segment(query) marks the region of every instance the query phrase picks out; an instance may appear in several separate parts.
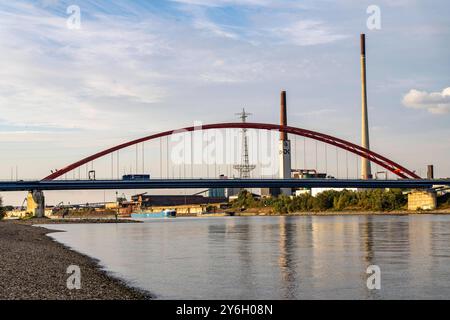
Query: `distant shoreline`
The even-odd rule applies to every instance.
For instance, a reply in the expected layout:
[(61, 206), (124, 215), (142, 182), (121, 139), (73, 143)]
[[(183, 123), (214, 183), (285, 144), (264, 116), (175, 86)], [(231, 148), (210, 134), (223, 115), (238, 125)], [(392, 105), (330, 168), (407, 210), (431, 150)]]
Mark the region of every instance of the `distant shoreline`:
[(239, 217), (262, 216), (270, 217), (283, 216), (337, 216), (374, 215), (381, 216), (410, 215), (423, 215), (427, 214), (440, 215), (450, 215), (450, 209), (441, 209), (426, 211), (410, 211), (406, 210), (384, 211), (354, 211), (350, 210), (342, 211), (328, 211), (306, 212), (282, 213), (276, 213), (264, 211), (259, 211), (256, 209), (250, 209), (245, 211), (239, 212), (235, 212), (234, 215), (228, 215), (224, 213), (216, 213), (201, 215), (179, 215), (179, 217), (225, 217), (232, 216)]
[[(241, 212), (234, 212), (234, 214), (228, 214), (224, 212), (208, 213), (202, 215), (192, 214), (177, 214), (177, 217), (189, 218), (202, 217), (213, 217), (217, 218), (233, 216), (238, 217), (244, 217), (259, 216), (263, 217), (290, 216), (366, 216), (370, 215), (383, 216), (408, 215), (422, 215), (426, 214), (439, 215), (450, 215), (450, 208), (432, 210), (414, 211), (403, 210), (385, 211), (361, 211), (355, 210), (333, 211), (317, 211), (305, 212), (283, 213), (274, 213), (267, 210), (259, 210), (259, 208), (252, 208)], [(102, 223), (142, 223), (143, 221), (130, 218), (124, 218), (122, 217), (118, 219), (110, 218), (102, 218), (97, 215), (93, 216), (86, 215), (84, 216), (70, 216), (70, 215), (63, 218), (34, 218), (21, 220), (19, 219), (5, 219), (5, 221), (16, 221), (17, 223), (29, 225), (54, 224), (79, 224)]]
[(306, 212), (282, 213), (271, 213), (254, 211), (252, 210), (240, 212), (235, 214), (235, 216), (339, 216), (362, 215), (383, 215), (387, 216), (392, 215), (421, 215), (425, 214), (444, 215), (450, 214), (450, 209), (438, 209), (440, 210), (420, 211), (409, 211), (405, 210), (387, 211), (329, 211)]

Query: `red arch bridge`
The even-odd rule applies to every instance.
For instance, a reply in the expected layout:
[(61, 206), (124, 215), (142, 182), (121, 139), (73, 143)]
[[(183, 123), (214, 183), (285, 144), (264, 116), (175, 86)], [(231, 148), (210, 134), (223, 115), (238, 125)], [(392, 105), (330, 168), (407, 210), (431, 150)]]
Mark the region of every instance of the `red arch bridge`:
[[(220, 123), (204, 125), (200, 127), (194, 126), (154, 134), (117, 145), (84, 158), (52, 173), (39, 181), (26, 181), (0, 182), (0, 191), (37, 190), (126, 189), (162, 189), (205, 188), (245, 187), (249, 188), (266, 187), (343, 187), (376, 188), (396, 187), (401, 188), (428, 188), (434, 185), (450, 185), (450, 179), (432, 180), (423, 180), (416, 173), (409, 170), (403, 166), (379, 154), (350, 142), (336, 137), (310, 130), (289, 126), (283, 126), (275, 124), (257, 123), (240, 123)], [(106, 180), (56, 180), (69, 172), (100, 158), (125, 148), (141, 143), (176, 134), (201, 130), (211, 130), (214, 129), (244, 129), (273, 130), (312, 139), (347, 151), (353, 154), (367, 159), (397, 176), (399, 180), (387, 180), (333, 179), (203, 179), (154, 179), (142, 181)]]

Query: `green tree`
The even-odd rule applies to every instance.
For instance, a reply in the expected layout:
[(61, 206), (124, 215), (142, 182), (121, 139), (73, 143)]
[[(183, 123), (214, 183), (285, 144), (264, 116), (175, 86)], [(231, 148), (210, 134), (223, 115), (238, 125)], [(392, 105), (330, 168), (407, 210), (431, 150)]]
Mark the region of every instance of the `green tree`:
[(328, 190), (317, 194), (316, 198), (315, 209), (321, 210), (323, 211), (334, 208), (334, 201), (335, 197), (339, 194), (339, 192), (334, 190)]
[(241, 208), (245, 209), (250, 208), (257, 207), (261, 204), (257, 201), (249, 191), (245, 190), (241, 190), (238, 195), (238, 198), (233, 202), (232, 206), (235, 208)]
[(312, 210), (314, 206), (315, 198), (309, 193), (303, 193), (293, 198), (293, 202), (292, 200), (294, 210), (297, 211), (310, 211)]
[(344, 190), (340, 192), (339, 193), (334, 199), (333, 205), (333, 209), (338, 210), (342, 210), (347, 209), (352, 207), (357, 203), (355, 194), (352, 191)]

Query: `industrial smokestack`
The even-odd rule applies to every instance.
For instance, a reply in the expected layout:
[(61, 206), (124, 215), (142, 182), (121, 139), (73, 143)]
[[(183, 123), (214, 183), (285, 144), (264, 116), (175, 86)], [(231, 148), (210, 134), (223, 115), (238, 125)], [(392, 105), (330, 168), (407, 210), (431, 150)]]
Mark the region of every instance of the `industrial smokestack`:
[[(361, 146), (367, 149), (370, 149), (369, 138), (368, 118), (367, 103), (366, 77), (366, 61), (365, 38), (365, 34), (360, 34), (361, 59), (360, 57), (361, 71), (361, 82), (362, 88), (361, 95), (362, 103), (361, 142)], [(361, 157), (361, 179), (370, 179), (372, 178), (370, 161), (366, 157)]]
[(434, 179), (434, 166), (432, 165), (428, 165), (427, 168), (427, 179)]
[[(291, 179), (291, 149), (290, 140), (289, 140), (286, 132), (280, 132), (279, 151), (280, 159), (279, 157), (280, 163), (279, 174), (281, 179)], [(287, 126), (287, 118), (286, 95), (286, 91), (281, 91), (280, 116), (280, 126)], [(281, 188), (281, 193), (288, 196), (292, 194), (292, 189), (288, 188)]]
[[(280, 125), (283, 126), (287, 126), (287, 119), (286, 100), (286, 91), (282, 91), (281, 93), (280, 108)], [(280, 140), (286, 141), (287, 139), (287, 133), (283, 132), (281, 132), (280, 135)]]

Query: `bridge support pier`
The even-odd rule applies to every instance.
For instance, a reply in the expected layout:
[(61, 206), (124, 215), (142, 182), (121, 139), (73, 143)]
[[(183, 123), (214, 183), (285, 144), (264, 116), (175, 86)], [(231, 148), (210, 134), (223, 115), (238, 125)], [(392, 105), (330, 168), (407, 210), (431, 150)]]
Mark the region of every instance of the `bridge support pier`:
[(432, 190), (414, 190), (408, 194), (408, 210), (435, 210), (437, 205), (436, 192)]
[(36, 217), (37, 217), (41, 218), (45, 216), (45, 199), (43, 191), (37, 190), (32, 190), (28, 192), (27, 199), (27, 212), (33, 213), (32, 214)]

